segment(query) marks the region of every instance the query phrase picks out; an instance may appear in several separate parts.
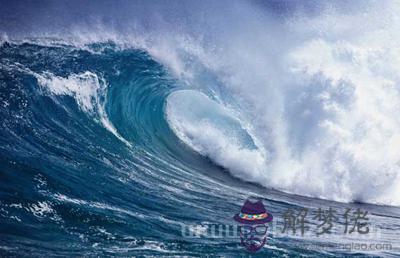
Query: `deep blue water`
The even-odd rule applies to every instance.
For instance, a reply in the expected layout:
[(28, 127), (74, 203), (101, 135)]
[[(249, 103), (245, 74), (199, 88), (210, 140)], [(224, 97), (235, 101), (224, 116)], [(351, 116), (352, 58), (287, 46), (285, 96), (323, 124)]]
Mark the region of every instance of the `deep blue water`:
[[(150, 257), (154, 256), (195, 257), (399, 257), (400, 208), (398, 204), (399, 164), (398, 160), (400, 120), (394, 115), (400, 100), (397, 66), (400, 50), (393, 32), (398, 31), (397, 5), (390, 2), (336, 1), (331, 3), (280, 1), (168, 1), (162, 2), (123, 1), (91, 3), (86, 1), (0, 2), (0, 150), (0, 257), (99, 256)], [(254, 254), (245, 250), (238, 235), (217, 237), (200, 232), (213, 226), (237, 226), (233, 218), (248, 198), (261, 200), (274, 219), (269, 225), (266, 246)], [(358, 209), (367, 213), (368, 234), (344, 232), (345, 227), (356, 221), (345, 222), (344, 213)], [(306, 209), (306, 233), (284, 231), (286, 214)], [(318, 209), (336, 211), (337, 217), (330, 234), (318, 235)], [(348, 246), (357, 244), (372, 245), (372, 250)]]
[[(354, 208), (360, 207), (376, 214), (371, 217), (372, 226), (385, 229), (381, 241), (396, 244), (395, 233), (399, 228), (398, 208), (383, 207), (363, 204), (344, 204), (288, 195), (234, 179), (222, 168), (190, 149), (176, 137), (169, 127), (164, 112), (166, 96), (171, 92), (183, 87), (163, 66), (152, 59), (146, 52), (136, 49), (117, 50), (112, 44), (92, 45), (90, 49), (102, 48), (102, 52), (92, 52), (65, 45), (43, 46), (31, 43), (16, 44), (4, 43), (0, 50), (1, 64), (0, 83), (1, 101), (0, 192), (1, 196), (0, 229), (1, 253), (6, 256), (83, 255), (184, 255), (205, 256), (209, 255), (240, 256), (249, 254), (241, 247), (239, 239), (185, 238), (181, 232), (181, 226), (202, 223), (217, 223), (234, 224), (232, 218), (247, 197), (259, 197), (279, 222), (285, 210), (303, 207), (333, 207), (343, 212), (347, 207)], [(39, 76), (49, 76), (50, 83), (57, 84), (54, 78), (67, 78), (72, 83), (98, 83), (101, 87), (95, 91), (98, 95), (89, 97), (89, 103), (93, 109), (85, 112), (76, 95), (84, 93), (57, 94), (40, 84)], [(306, 254), (313, 256), (326, 255), (337, 255), (336, 251), (326, 253), (318, 251), (308, 251), (294, 247), (298, 240), (293, 240), (288, 236), (270, 237), (268, 244), (259, 254), (276, 256)], [(103, 103), (106, 116), (118, 132), (118, 137), (105, 127), (100, 119), (106, 119), (95, 102)], [(308, 244), (320, 240), (299, 238)], [(63, 81), (63, 85), (68, 85), (68, 81)]]

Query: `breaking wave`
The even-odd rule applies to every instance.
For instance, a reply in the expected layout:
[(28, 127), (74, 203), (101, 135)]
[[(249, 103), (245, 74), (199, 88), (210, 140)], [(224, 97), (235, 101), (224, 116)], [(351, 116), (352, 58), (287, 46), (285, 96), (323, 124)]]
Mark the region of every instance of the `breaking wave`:
[[(259, 4), (238, 2), (231, 5), (224, 16), (212, 15), (206, 20), (202, 19), (202, 11), (218, 12), (199, 3), (199, 11), (180, 26), (172, 23), (173, 15), (160, 18), (156, 27), (149, 23), (145, 26), (132, 22), (123, 29), (98, 25), (90, 31), (83, 25), (64, 35), (51, 31), (22, 37), (11, 32), (4, 33), (1, 45), (2, 102), (3, 142), (1, 150), (13, 159), (27, 155), (55, 156), (55, 150), (44, 153), (40, 142), (23, 137), (13, 141), (5, 139), (6, 135), (18, 135), (19, 126), (25, 125), (38, 135), (46, 135), (47, 141), (63, 143), (58, 134), (60, 130), (74, 138), (76, 151), (93, 140), (114, 136), (128, 148), (142, 151), (162, 163), (169, 163), (172, 167), (192, 167), (195, 152), (228, 170), (233, 176), (268, 187), (296, 194), (348, 202), (357, 201), (380, 204), (400, 205), (400, 185), (400, 118), (396, 115), (400, 105), (400, 78), (397, 71), (400, 63), (400, 47), (396, 32), (400, 25), (397, 4), (386, 2), (377, 10), (374, 3), (356, 3), (345, 8), (324, 5), (318, 7), (318, 14), (304, 15), (302, 8), (295, 8), (289, 17), (272, 19), (268, 11), (260, 11)], [(31, 152), (15, 149), (16, 144), (30, 148)], [(95, 124), (105, 128), (112, 136), (106, 136)], [(245, 19), (239, 21), (235, 18), (238, 11)], [(46, 107), (39, 105), (39, 99), (52, 106)], [(85, 125), (84, 118), (95, 123), (90, 126)], [(177, 146), (182, 143), (190, 148), (183, 150)], [(186, 173), (192, 174), (204, 168), (197, 168)], [(189, 149), (194, 152), (194, 156), (188, 157)]]

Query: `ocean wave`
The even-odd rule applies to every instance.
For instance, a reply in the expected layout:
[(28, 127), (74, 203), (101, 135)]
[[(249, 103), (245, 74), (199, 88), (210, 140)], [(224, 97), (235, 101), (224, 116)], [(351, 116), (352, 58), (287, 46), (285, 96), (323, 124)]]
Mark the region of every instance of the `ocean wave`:
[[(393, 250), (376, 252), (380, 255), (396, 255), (400, 188), (400, 120), (396, 114), (400, 107), (400, 78), (397, 70), (400, 63), (399, 18), (400, 4), (388, 1), (295, 2), (291, 1), (142, 1), (139, 9), (137, 3), (97, 1), (95, 5), (73, 1), (48, 4), (8, 3), (0, 11), (7, 18), (0, 21), (0, 256), (42, 256), (50, 254), (63, 256), (162, 255), (227, 256), (242, 255), (239, 239), (184, 238), (182, 228), (197, 224), (231, 225), (244, 200), (249, 197), (260, 198), (274, 217), (274, 230), (283, 221), (284, 211), (304, 208), (311, 211), (334, 209), (339, 213), (359, 209), (368, 210), (371, 235), (343, 235), (344, 221), (337, 221), (335, 229), (327, 237), (274, 234), (260, 254), (269, 256), (296, 255), (310, 243), (326, 244), (377, 239), (383, 243), (393, 243)], [(310, 256), (350, 254), (346, 251), (319, 250), (306, 250)], [(320, 223), (314, 218), (309, 221), (311, 227)], [(298, 246), (300, 237), (305, 244), (302, 249)]]
[[(168, 131), (167, 124), (162, 120), (168, 120), (172, 130), (180, 139), (194, 150), (226, 168), (237, 177), (269, 187), (292, 193), (346, 202), (357, 201), (394, 205), (398, 205), (399, 160), (395, 154), (398, 148), (398, 130), (400, 123), (394, 114), (399, 104), (398, 78), (395, 72), (397, 61), (396, 44), (382, 49), (380, 42), (373, 41), (368, 46), (363, 39), (375, 34), (382, 35), (382, 23), (370, 24), (371, 29), (368, 33), (363, 30), (345, 39), (325, 38), (309, 28), (307, 37), (300, 42), (278, 46), (269, 42), (269, 35), (259, 32), (257, 42), (264, 42), (271, 48), (242, 48), (240, 44), (252, 46), (250, 41), (240, 42), (233, 37), (229, 46), (219, 49), (220, 42), (213, 38), (212, 44), (204, 44), (191, 35), (179, 34), (174, 37), (162, 35), (162, 39), (151, 35), (117, 35), (111, 30), (99, 38), (95, 36), (72, 37), (68, 40), (54, 38), (25, 40), (14, 46), (34, 45), (40, 47), (58, 48), (62, 51), (88, 51), (94, 55), (140, 51), (150, 56), (156, 65), (164, 66), (171, 75), (172, 87), (163, 85), (165, 79), (153, 77), (155, 91), (143, 92), (138, 89), (124, 88), (126, 94), (123, 101), (108, 97), (110, 89), (116, 95), (120, 94), (111, 81), (122, 75), (120, 70), (113, 70), (113, 77), (105, 79), (101, 74), (106, 71), (82, 71), (60, 75), (47, 71), (34, 71), (39, 84), (53, 95), (65, 95), (74, 97), (82, 111), (92, 114), (104, 127), (129, 146), (135, 145), (137, 141), (155, 139), (152, 130)], [(171, 112), (171, 104), (164, 107), (164, 102), (174, 87), (203, 93), (224, 109), (229, 110), (243, 129), (231, 131), (229, 122), (218, 124), (189, 119), (190, 112), (185, 112), (186, 106)], [(300, 18), (301, 26), (295, 26), (290, 20), (281, 29), (295, 33), (304, 33), (304, 24), (315, 24), (317, 30), (327, 27), (335, 16), (331, 13), (325, 13), (322, 20)], [(228, 135), (239, 131), (249, 135), (258, 150), (241, 146), (240, 134)], [(201, 106), (204, 101), (190, 95), (174, 101), (180, 105), (184, 102)], [(141, 105), (156, 101), (157, 119), (149, 119), (150, 109), (143, 110)], [(149, 146), (157, 155), (171, 146), (160, 145)], [(116, 120), (127, 123), (115, 125), (109, 116), (120, 117)], [(251, 21), (258, 25), (253, 28), (255, 33), (264, 19)], [(344, 28), (331, 34), (342, 35)], [(3, 47), (15, 43), (8, 39)], [(276, 41), (281, 35), (274, 31)], [(169, 95), (172, 100), (179, 92)], [(254, 56), (267, 56), (262, 60)], [(122, 109), (116, 110), (117, 105), (122, 105)], [(352, 19), (364, 19), (353, 15)], [(133, 122), (142, 125), (137, 127)]]

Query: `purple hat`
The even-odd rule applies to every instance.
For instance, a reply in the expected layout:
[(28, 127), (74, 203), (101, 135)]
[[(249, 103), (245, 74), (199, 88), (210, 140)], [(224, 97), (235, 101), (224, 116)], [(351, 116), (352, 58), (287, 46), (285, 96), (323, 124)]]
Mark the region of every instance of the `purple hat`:
[(267, 212), (261, 200), (258, 200), (254, 202), (249, 201), (251, 200), (246, 200), (243, 206), (242, 207), (241, 212), (235, 215), (234, 218), (237, 222), (245, 224), (263, 224), (272, 221), (273, 217), (271, 213)]

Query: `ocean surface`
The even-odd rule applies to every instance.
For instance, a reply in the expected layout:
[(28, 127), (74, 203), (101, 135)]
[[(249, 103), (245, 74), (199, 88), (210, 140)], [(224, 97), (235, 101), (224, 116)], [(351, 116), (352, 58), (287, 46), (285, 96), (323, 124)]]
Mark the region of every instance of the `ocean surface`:
[[(12, 257), (75, 256), (194, 256), (245, 257), (251, 254), (240, 244), (240, 237), (188, 236), (183, 230), (201, 225), (235, 225), (233, 218), (248, 197), (261, 199), (269, 212), (274, 215), (274, 224), (270, 226), (266, 246), (252, 256), (285, 257), (370, 256), (400, 257), (399, 231), (400, 227), (400, 136), (400, 80), (398, 69), (400, 62), (400, 4), (387, 1), (335, 1), (330, 3), (279, 1), (257, 1), (211, 2), (173, 1), (157, 2), (101, 1), (96, 5), (87, 1), (46, 2), (0, 1), (0, 74), (0, 256)], [(358, 210), (367, 212), (369, 233), (344, 232), (343, 214)], [(308, 210), (306, 234), (283, 232), (286, 211)], [(319, 223), (316, 211), (333, 209), (339, 218), (328, 235), (315, 235)], [(356, 243), (368, 245), (369, 249), (350, 247)]]

